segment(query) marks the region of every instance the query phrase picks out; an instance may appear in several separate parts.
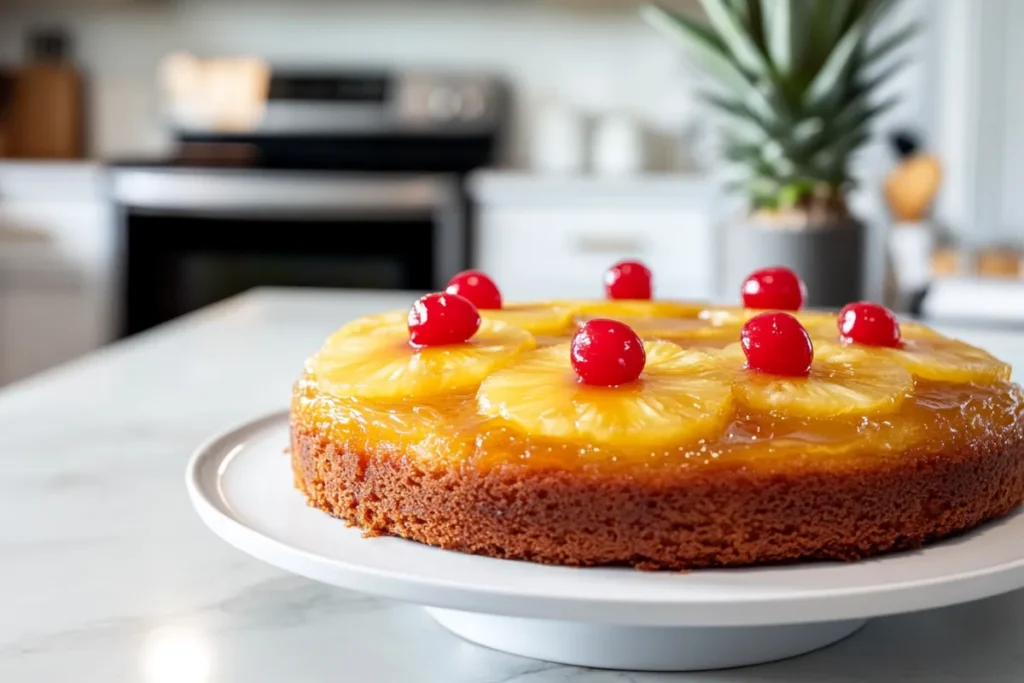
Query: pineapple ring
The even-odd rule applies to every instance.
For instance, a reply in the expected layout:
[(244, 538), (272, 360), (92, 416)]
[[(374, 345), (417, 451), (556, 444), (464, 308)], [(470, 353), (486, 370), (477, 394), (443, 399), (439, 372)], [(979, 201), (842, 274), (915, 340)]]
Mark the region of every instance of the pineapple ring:
[[(902, 344), (900, 348), (852, 346), (889, 356), (917, 378), (937, 382), (991, 384), (1009, 380), (1012, 368), (983, 350), (957, 340), (951, 339), (924, 325), (914, 322), (900, 322)], [(839, 334), (837, 324), (826, 327), (806, 327), (813, 341), (839, 342)]]
[(758, 312), (754, 309), (748, 309), (741, 307), (729, 307), (704, 308), (698, 313), (698, 318), (715, 327), (734, 326), (742, 326), (747, 320)]
[(582, 323), (594, 318), (610, 318), (627, 324), (644, 339), (686, 339), (705, 336), (714, 336), (706, 323), (698, 317), (703, 309), (697, 305), (665, 300), (597, 300), (569, 302)]
[(611, 318), (618, 320), (620, 315), (632, 318), (696, 318), (704, 308), (698, 305), (668, 300), (614, 299), (602, 300), (575, 300), (554, 302), (550, 305), (570, 308), (576, 315)]
[[(799, 313), (795, 315), (805, 327), (813, 340), (834, 343), (845, 343), (840, 339), (838, 318), (838, 314), (829, 314), (818, 312), (812, 312), (815, 317), (808, 318), (808, 313)], [(907, 321), (899, 321), (902, 339), (947, 339), (945, 336), (920, 323)]]
[(809, 418), (858, 417), (896, 412), (906, 397), (914, 390), (913, 376), (892, 358), (861, 347), (820, 343), (815, 345), (814, 356), (809, 377), (789, 377), (764, 374), (746, 369), (746, 360), (739, 343), (723, 349), (720, 359), (737, 373), (733, 388), (737, 400), (755, 410)]
[(573, 311), (569, 308), (557, 306), (522, 304), (508, 304), (499, 309), (486, 309), (480, 310), (480, 314), (483, 319), (503, 322), (517, 326), (533, 334), (544, 335), (555, 335), (572, 333)]
[[(643, 339), (658, 340), (656, 339), (682, 340), (729, 337), (731, 328), (710, 326), (704, 321), (694, 318), (630, 316), (624, 315), (613, 318), (626, 324)], [(578, 325), (603, 316), (592, 315), (582, 315), (577, 318)], [(734, 341), (739, 335), (739, 328), (736, 326)]]
[(644, 343), (647, 359), (643, 373), (636, 383), (615, 387), (596, 387), (583, 385), (578, 381), (571, 364), (569, 343), (548, 347), (526, 354), (514, 363), (484, 380), (477, 394), (478, 411), (485, 416), (503, 419), (516, 425), (533, 436), (616, 447), (674, 445), (710, 436), (722, 430), (731, 414), (732, 396), (729, 383), (712, 356), (701, 351), (685, 350), (669, 342), (655, 341)]
[(348, 322), (332, 334), (328, 339), (325, 345), (333, 344), (335, 340), (354, 335), (367, 333), (386, 326), (398, 324), (407, 321), (408, 309), (403, 310), (395, 310), (364, 316)]
[[(776, 310), (774, 309), (755, 309), (739, 307), (720, 307), (704, 309), (700, 313), (698, 317), (714, 326), (741, 326), (753, 317), (759, 314)], [(799, 311), (784, 311), (791, 314), (810, 332), (812, 328), (830, 329), (837, 333), (837, 313), (818, 310), (801, 310)]]
[[(523, 304), (509, 304), (500, 309), (479, 309), (482, 320), (492, 320), (513, 325), (533, 334), (553, 335), (572, 332), (573, 311), (569, 308), (554, 306)], [(348, 323), (335, 332), (330, 339), (365, 333), (386, 325), (402, 323), (407, 322), (408, 310), (394, 310), (362, 317)]]
[(485, 319), (476, 333), (467, 343), (418, 348), (410, 345), (406, 323), (384, 323), (372, 328), (367, 322), (361, 333), (334, 334), (311, 362), (309, 370), (316, 377), (319, 388), (326, 393), (341, 398), (389, 399), (426, 398), (448, 393), (475, 389), (483, 379), (521, 353), (534, 348), (536, 343), (532, 335), (519, 327)]
[(914, 333), (904, 337), (902, 348), (884, 348), (880, 350), (890, 356), (916, 377), (932, 381), (958, 383), (991, 384), (1009, 380), (1012, 368), (983, 350), (960, 341), (946, 338), (926, 328), (927, 333)]

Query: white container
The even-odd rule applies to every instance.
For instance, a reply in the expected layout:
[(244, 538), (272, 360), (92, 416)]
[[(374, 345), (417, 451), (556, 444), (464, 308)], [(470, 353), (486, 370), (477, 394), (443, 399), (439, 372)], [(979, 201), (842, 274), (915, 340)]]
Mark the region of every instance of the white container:
[(645, 167), (644, 135), (641, 126), (631, 117), (621, 114), (615, 114), (600, 118), (595, 127), (592, 148), (592, 166), (595, 173), (607, 176), (635, 175), (643, 171)]
[(565, 105), (550, 105), (545, 107), (538, 113), (530, 140), (531, 164), (535, 170), (546, 173), (565, 174), (580, 174), (587, 168), (587, 137), (588, 125), (586, 117), (579, 112)]
[(935, 233), (932, 225), (926, 221), (921, 222), (897, 222), (891, 227), (888, 238), (888, 255), (896, 285), (898, 301), (896, 306), (901, 310), (905, 310), (913, 299), (927, 288), (932, 279), (932, 254), (935, 244)]

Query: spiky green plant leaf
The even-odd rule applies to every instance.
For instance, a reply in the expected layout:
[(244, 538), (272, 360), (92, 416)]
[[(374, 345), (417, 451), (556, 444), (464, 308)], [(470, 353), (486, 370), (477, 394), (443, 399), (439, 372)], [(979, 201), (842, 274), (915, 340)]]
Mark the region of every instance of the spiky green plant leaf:
[(768, 75), (768, 65), (763, 54), (753, 39), (741, 16), (723, 0), (701, 0), (702, 5), (713, 27), (740, 67), (752, 74), (763, 76)]
[(733, 97), (760, 116), (770, 119), (774, 118), (777, 112), (767, 100), (756, 82), (752, 81), (736, 62), (720, 37), (712, 31), (691, 19), (680, 14), (656, 5), (649, 5), (642, 9), (642, 16), (651, 24), (683, 44), (693, 57), (721, 86), (730, 91)]
[(863, 66), (866, 68), (878, 63), (905, 44), (919, 33), (922, 27), (920, 23), (912, 23), (894, 32), (869, 50), (863, 57)]
[(850, 158), (869, 137), (872, 123), (895, 103), (893, 99), (878, 103), (877, 92), (906, 62), (887, 62), (919, 30), (915, 24), (895, 29), (873, 44), (868, 38), (899, 0), (701, 0), (709, 21), (705, 24), (654, 5), (644, 8), (643, 17), (685, 45), (719, 87), (703, 92), (702, 97), (714, 108), (726, 115), (726, 158), (746, 171), (742, 185), (755, 207), (790, 208), (828, 191), (840, 199), (843, 188), (850, 184)]
[(866, 14), (856, 20), (843, 34), (828, 57), (807, 88), (804, 103), (809, 107), (817, 106), (827, 98), (839, 99), (843, 89), (842, 80), (848, 77), (850, 69), (856, 65), (857, 50), (863, 45), (869, 25)]

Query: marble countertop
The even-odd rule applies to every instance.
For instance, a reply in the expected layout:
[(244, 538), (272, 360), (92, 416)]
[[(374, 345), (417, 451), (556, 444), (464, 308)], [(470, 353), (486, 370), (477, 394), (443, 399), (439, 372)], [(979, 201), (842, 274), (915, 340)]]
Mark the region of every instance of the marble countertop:
[[(866, 681), (1017, 683), (1024, 671), (1024, 592), (947, 609), (876, 620), (850, 639), (818, 653), (771, 665), (703, 674), (675, 675), (590, 671), (518, 658), (466, 644), (445, 632), (418, 608), (324, 586), (275, 570), (231, 548), (204, 527), (188, 503), (182, 478), (191, 451), (212, 433), (285, 405), (291, 384), (304, 358), (339, 324), (358, 315), (409, 303), (409, 295), (262, 290), (231, 300), (0, 392), (0, 682), (269, 683), (273, 682), (462, 683), (653, 683), (657, 681), (819, 683)], [(1024, 366), (1022, 337), (1001, 333), (968, 332), (960, 335)]]

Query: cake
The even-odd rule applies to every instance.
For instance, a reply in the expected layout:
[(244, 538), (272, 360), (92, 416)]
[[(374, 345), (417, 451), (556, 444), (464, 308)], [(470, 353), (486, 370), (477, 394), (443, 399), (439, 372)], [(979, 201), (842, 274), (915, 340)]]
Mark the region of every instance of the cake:
[(743, 286), (744, 306), (726, 307), (652, 299), (651, 274), (641, 263), (624, 263), (608, 271), (605, 300), (506, 304), (492, 279), (474, 270), (457, 276), (445, 292), (426, 295), (406, 311), (388, 311), (341, 326), (309, 361), (294, 388), (291, 409), (291, 460), (295, 484), (313, 506), (372, 536), (388, 535), (464, 553), (569, 566), (613, 565), (672, 570), (824, 560), (853, 560), (921, 546), (1004, 516), (1024, 501), (1024, 402), (1007, 365), (983, 351), (914, 323), (902, 323), (880, 305), (857, 301), (837, 313), (802, 310), (803, 285), (791, 271), (770, 268), (752, 275)]

